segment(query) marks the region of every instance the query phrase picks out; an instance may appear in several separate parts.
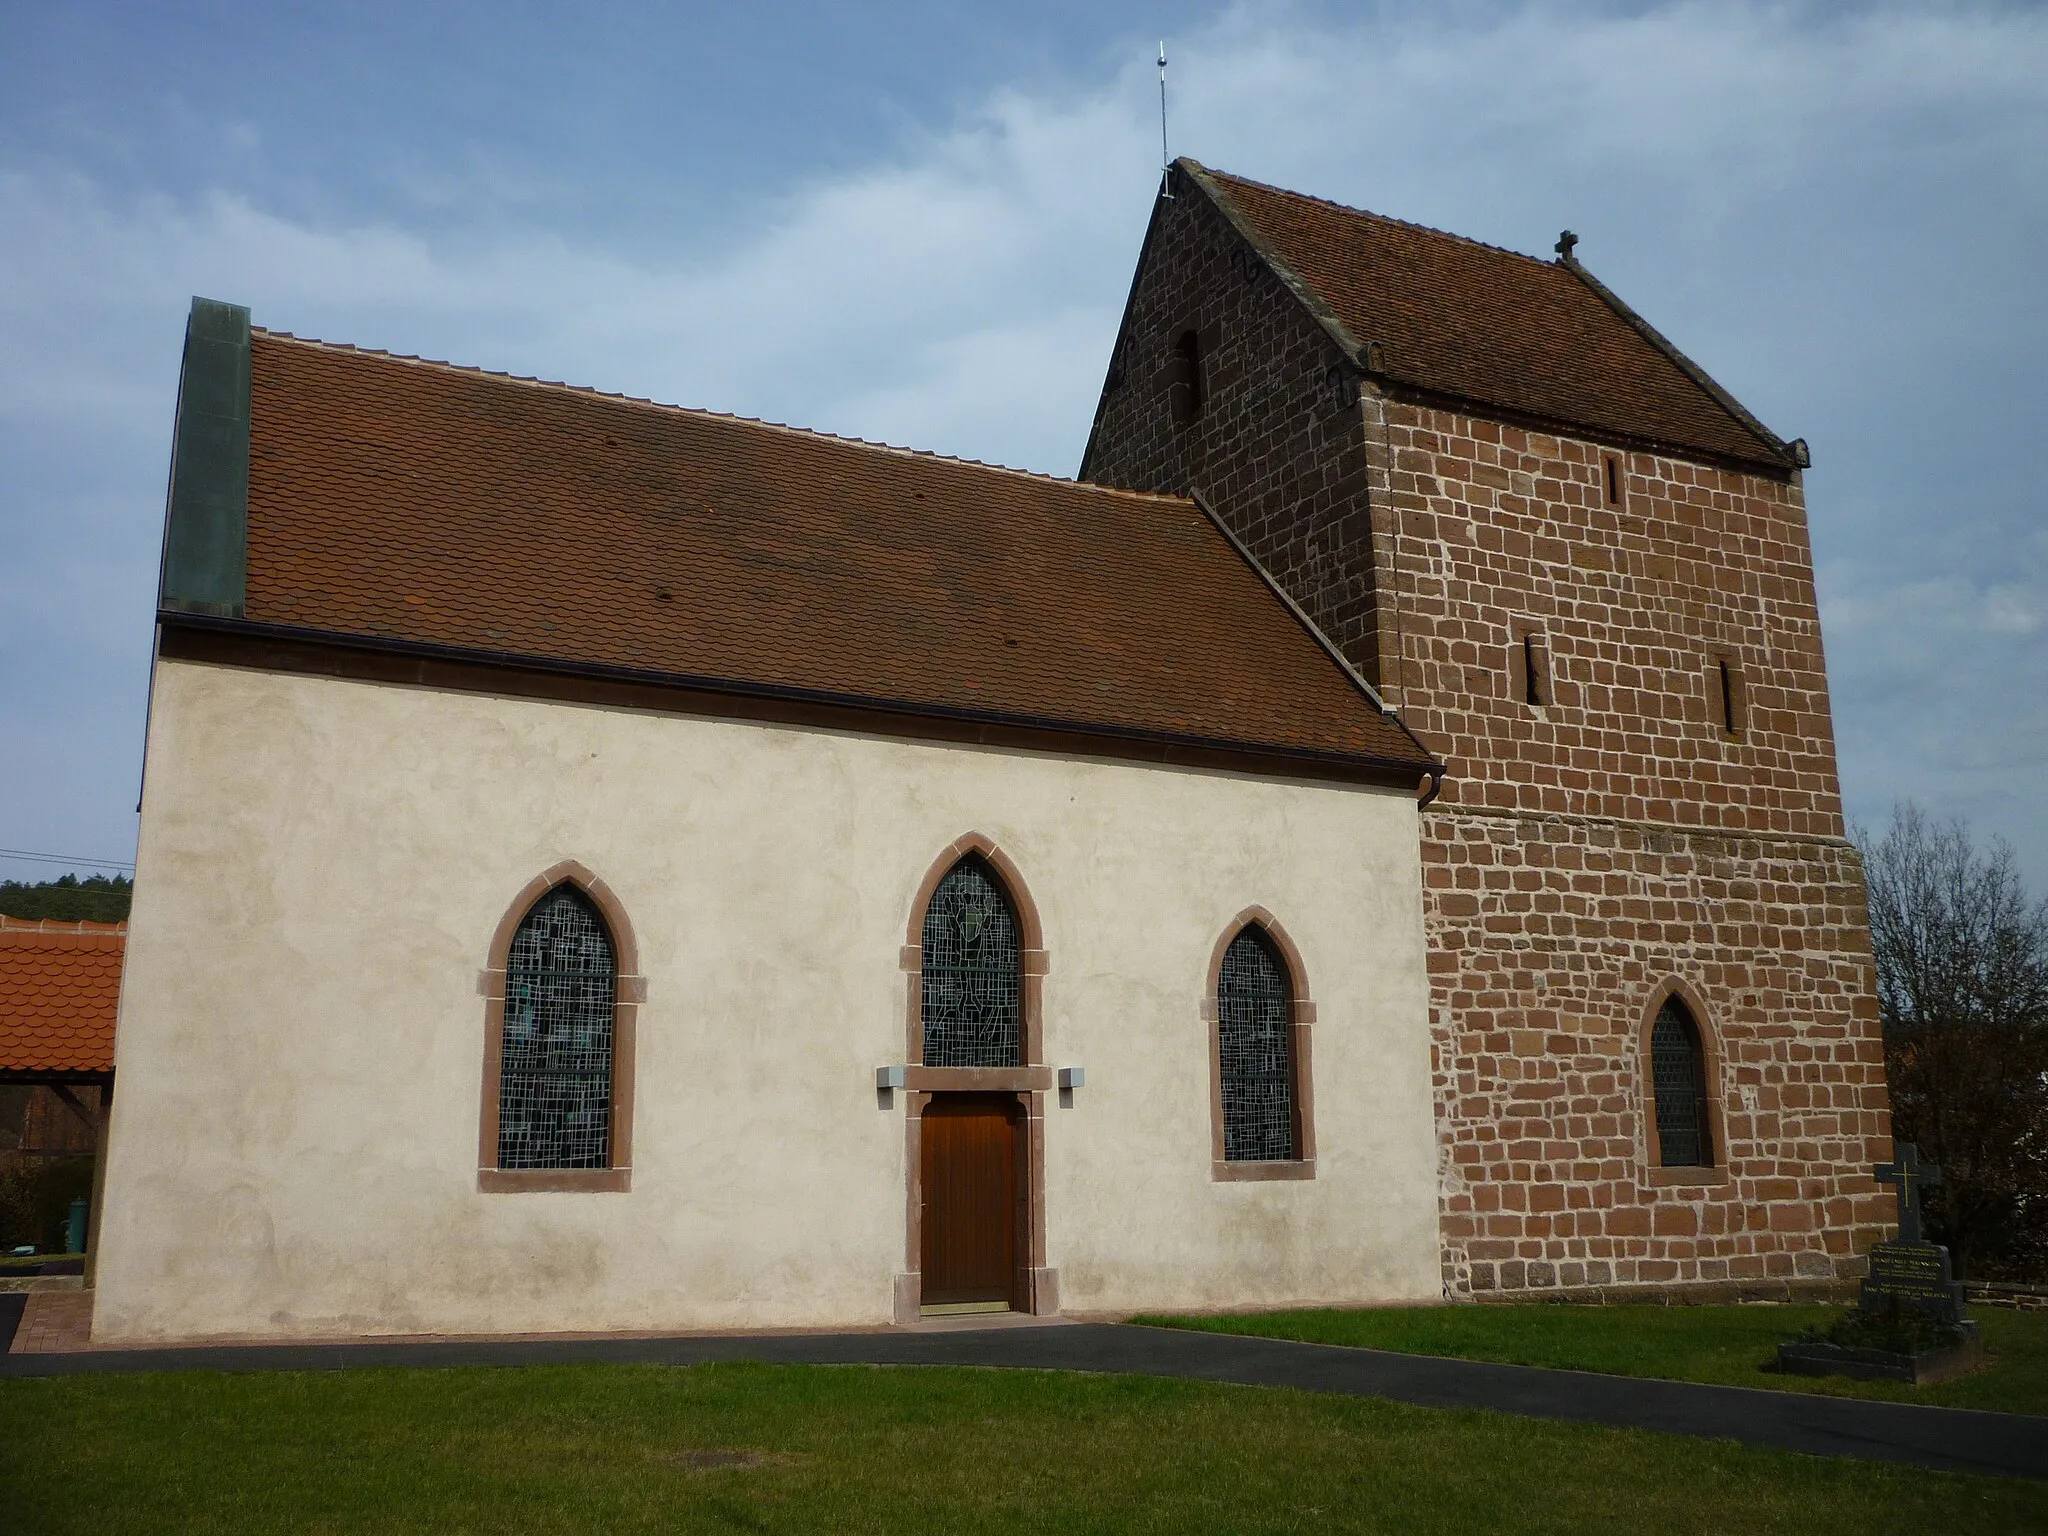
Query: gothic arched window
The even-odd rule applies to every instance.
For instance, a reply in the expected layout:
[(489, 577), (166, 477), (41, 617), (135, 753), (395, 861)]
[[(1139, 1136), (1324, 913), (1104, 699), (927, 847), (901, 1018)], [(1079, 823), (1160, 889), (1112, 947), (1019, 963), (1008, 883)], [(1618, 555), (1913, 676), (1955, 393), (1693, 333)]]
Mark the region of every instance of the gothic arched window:
[(499, 1169), (603, 1169), (610, 1164), (617, 970), (613, 941), (595, 904), (572, 884), (565, 883), (548, 890), (530, 908), (513, 937), (507, 958), (499, 1094)]
[(968, 854), (952, 867), (933, 890), (922, 921), (921, 998), (923, 1065), (941, 1067), (1014, 1067), (1022, 1064), (1022, 962), (1019, 925), (1012, 903), (993, 867), (978, 854)]
[(1666, 999), (1652, 1029), (1651, 1064), (1660, 1164), (1665, 1167), (1713, 1166), (1706, 1088), (1706, 1074), (1699, 1032), (1684, 1004), (1674, 997)]
[(1226, 949), (1217, 978), (1217, 1043), (1225, 1162), (1291, 1161), (1298, 1157), (1292, 1030), (1292, 1000), (1285, 966), (1274, 944), (1261, 928), (1252, 923), (1241, 930)]

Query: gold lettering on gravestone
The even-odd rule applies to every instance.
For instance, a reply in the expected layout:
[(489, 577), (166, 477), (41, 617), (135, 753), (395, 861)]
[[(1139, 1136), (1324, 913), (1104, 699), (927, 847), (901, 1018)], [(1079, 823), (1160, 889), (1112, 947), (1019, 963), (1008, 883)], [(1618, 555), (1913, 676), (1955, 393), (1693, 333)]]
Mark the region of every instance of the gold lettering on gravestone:
[(1948, 1302), (1953, 1296), (1944, 1252), (1934, 1246), (1880, 1244), (1871, 1249), (1869, 1276), (1873, 1288), (1907, 1301), (1933, 1303)]

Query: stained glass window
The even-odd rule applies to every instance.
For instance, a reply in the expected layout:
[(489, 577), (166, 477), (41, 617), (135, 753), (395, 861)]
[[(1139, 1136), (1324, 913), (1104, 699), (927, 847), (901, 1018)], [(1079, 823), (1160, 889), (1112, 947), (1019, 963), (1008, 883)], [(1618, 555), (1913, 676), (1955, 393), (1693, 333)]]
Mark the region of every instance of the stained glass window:
[(1288, 1161), (1296, 1158), (1290, 995), (1285, 969), (1269, 938), (1255, 926), (1243, 929), (1226, 949), (1217, 984), (1218, 1042), (1226, 1161)]
[(1662, 1166), (1707, 1166), (1712, 1164), (1703, 1092), (1703, 1068), (1697, 1030), (1682, 1004), (1675, 997), (1665, 1002), (1652, 1030), (1652, 1066), (1657, 1132)]
[(506, 1169), (587, 1169), (609, 1167), (614, 1013), (616, 982), (614, 948), (601, 917), (586, 895), (569, 885), (559, 885), (543, 895), (526, 915), (513, 939), (507, 964), (499, 1116), (499, 1167)]
[(939, 881), (925, 912), (922, 935), (922, 985), (923, 1061), (926, 1066), (1009, 1067), (1022, 1065), (1022, 976), (1019, 928), (1015, 913), (995, 871), (981, 858), (970, 853)]

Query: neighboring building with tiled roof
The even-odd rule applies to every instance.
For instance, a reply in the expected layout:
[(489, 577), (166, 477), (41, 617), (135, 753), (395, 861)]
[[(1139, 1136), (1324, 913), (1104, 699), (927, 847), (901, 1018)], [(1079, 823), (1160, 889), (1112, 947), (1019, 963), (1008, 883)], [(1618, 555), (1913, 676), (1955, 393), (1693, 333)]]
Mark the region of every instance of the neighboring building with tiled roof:
[(1203, 499), (1449, 770), (1421, 821), (1436, 1040), (1444, 1285), (1456, 1295), (1611, 1294), (1616, 1287), (1821, 1285), (1853, 1273), (1888, 1212), (1865, 1170), (1889, 1154), (1887, 1102), (1859, 860), (1846, 839), (1803, 494), (1806, 445), (1780, 439), (1582, 264), (1568, 232), (1551, 262), (1181, 162), (1165, 177), (1139, 259), (1080, 474), (1107, 485)]
[(0, 916), (0, 1081), (98, 1081), (111, 1072), (127, 925), (83, 922), (29, 921)]

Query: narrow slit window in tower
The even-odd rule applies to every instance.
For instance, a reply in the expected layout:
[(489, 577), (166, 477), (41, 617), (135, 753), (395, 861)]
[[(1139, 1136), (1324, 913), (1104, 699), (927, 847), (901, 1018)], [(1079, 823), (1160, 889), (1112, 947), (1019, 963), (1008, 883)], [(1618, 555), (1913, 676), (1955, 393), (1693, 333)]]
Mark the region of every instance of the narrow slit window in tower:
[(1172, 417), (1177, 425), (1189, 425), (1200, 416), (1204, 403), (1200, 336), (1194, 329), (1182, 331), (1175, 339), (1169, 376), (1169, 400)]

